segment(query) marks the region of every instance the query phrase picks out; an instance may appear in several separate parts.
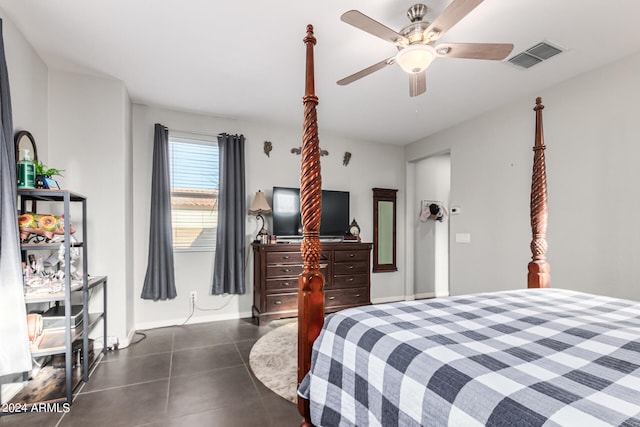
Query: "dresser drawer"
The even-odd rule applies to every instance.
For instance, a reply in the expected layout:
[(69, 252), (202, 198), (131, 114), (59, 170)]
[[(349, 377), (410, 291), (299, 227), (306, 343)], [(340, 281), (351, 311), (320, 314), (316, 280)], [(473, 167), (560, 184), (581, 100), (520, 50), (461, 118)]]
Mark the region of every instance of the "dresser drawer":
[(302, 265), (267, 265), (266, 270), (266, 278), (268, 279), (280, 277), (297, 277), (303, 270)]
[(369, 285), (369, 274), (354, 274), (352, 275), (346, 275), (334, 276), (333, 283), (331, 287), (336, 289), (348, 287), (361, 287)]
[(299, 252), (270, 252), (266, 253), (266, 258), (267, 264), (302, 264), (303, 261), (301, 253)]
[[(302, 273), (304, 269), (302, 265), (268, 265), (267, 268), (266, 280), (269, 281), (270, 279), (281, 278), (292, 278), (297, 283), (298, 276)], [(324, 275), (325, 279), (327, 278), (328, 264), (321, 262), (319, 271)]]
[(341, 250), (339, 251), (335, 251), (335, 259), (334, 259), (336, 263), (341, 262), (346, 262), (350, 261), (354, 262), (359, 261), (369, 261), (370, 251), (368, 250)]
[[(303, 264), (303, 260), (300, 251), (294, 252), (270, 252), (266, 253), (266, 258), (267, 264)], [(320, 262), (324, 261), (328, 261), (330, 258), (330, 254), (326, 252), (322, 252), (320, 259)]]
[(362, 288), (325, 290), (325, 307), (328, 308), (339, 306), (355, 306), (369, 304), (369, 293), (367, 287), (360, 287)]
[(347, 275), (361, 273), (368, 273), (368, 266), (369, 266), (368, 262), (364, 261), (365, 262), (347, 262), (335, 263), (334, 268), (334, 276), (343, 275)]
[(266, 295), (266, 312), (275, 312), (293, 310), (297, 310), (298, 307), (297, 302), (298, 293), (289, 293), (287, 294), (280, 294)]
[(298, 277), (288, 277), (290, 278), (272, 279), (266, 279), (265, 289), (266, 293), (282, 293), (297, 292), (298, 286)]

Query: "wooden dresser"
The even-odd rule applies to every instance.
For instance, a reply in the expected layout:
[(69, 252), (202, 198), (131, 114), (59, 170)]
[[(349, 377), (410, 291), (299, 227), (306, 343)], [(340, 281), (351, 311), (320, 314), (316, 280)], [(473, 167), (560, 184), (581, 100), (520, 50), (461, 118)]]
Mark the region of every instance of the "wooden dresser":
[[(297, 316), (298, 275), (303, 271), (303, 263), (299, 243), (259, 244), (253, 242), (254, 270), (253, 316), (259, 321)], [(320, 262), (320, 272), (325, 276), (325, 312), (334, 312), (346, 308), (370, 304), (370, 256), (372, 243), (340, 242), (326, 242), (321, 244), (323, 250)]]

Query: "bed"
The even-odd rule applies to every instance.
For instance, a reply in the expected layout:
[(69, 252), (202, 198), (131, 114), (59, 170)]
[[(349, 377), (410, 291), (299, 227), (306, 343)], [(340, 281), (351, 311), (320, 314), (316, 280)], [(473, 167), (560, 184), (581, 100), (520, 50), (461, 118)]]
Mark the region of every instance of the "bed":
[(299, 391), (310, 398), (312, 424), (323, 426), (353, 425), (407, 426), (558, 425), (594, 426), (604, 424), (630, 426), (640, 424), (640, 305), (632, 302), (559, 289), (542, 288), (536, 289), (480, 294), (369, 306), (341, 311), (328, 318), (314, 349), (311, 372), (303, 381)]
[(334, 313), (324, 320), (323, 276), (319, 273), (320, 243), (318, 237), (321, 183), (313, 68), (314, 29), (308, 25), (306, 37), (306, 75), (301, 177), (301, 208), (304, 233), (301, 248), (305, 268), (299, 279), (298, 312), (298, 408), (303, 418), (301, 426), (424, 426), (457, 425), (596, 426), (601, 425), (640, 426), (640, 303), (621, 299), (551, 288), (546, 252), (547, 197), (541, 98), (535, 99), (536, 126), (531, 194), (532, 258), (528, 266), (527, 289), (366, 306)]

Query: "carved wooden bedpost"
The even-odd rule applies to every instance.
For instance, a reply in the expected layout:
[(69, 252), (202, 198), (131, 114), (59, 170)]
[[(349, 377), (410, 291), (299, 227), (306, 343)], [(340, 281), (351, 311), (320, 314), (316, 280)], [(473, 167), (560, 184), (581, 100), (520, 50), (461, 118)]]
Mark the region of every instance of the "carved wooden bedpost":
[(532, 260), (528, 265), (528, 288), (548, 288), (550, 285), (550, 267), (546, 260), (547, 244), (546, 239), (547, 219), (548, 215), (547, 200), (546, 168), (545, 163), (545, 150), (542, 120), (542, 111), (544, 107), (541, 103), (541, 98), (537, 97), (534, 109), (536, 113), (536, 122), (534, 152), (534, 159), (532, 181), (530, 210), (532, 233), (531, 249), (532, 253)]
[[(323, 325), (324, 311), (324, 277), (319, 271), (319, 262), (322, 252), (319, 234), (321, 211), (321, 188), (320, 155), (316, 107), (318, 103), (314, 85), (314, 65), (313, 48), (316, 42), (312, 25), (308, 25), (305, 39), (306, 49), (306, 71), (305, 94), (303, 98), (304, 114), (300, 186), (300, 203), (303, 232), (301, 251), (305, 267), (298, 280), (298, 385), (310, 369), (312, 344), (318, 336)], [(308, 400), (298, 397), (298, 410), (304, 418), (300, 426), (311, 426)]]

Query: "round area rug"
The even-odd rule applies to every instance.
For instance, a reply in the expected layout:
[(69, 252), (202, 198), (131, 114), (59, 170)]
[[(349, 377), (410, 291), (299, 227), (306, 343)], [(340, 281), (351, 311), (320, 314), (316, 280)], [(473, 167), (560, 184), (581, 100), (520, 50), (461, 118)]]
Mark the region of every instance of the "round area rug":
[(294, 403), (297, 403), (297, 335), (298, 329), (296, 321), (279, 327), (260, 338), (251, 349), (249, 360), (251, 368), (255, 375), (265, 386), (284, 398)]

